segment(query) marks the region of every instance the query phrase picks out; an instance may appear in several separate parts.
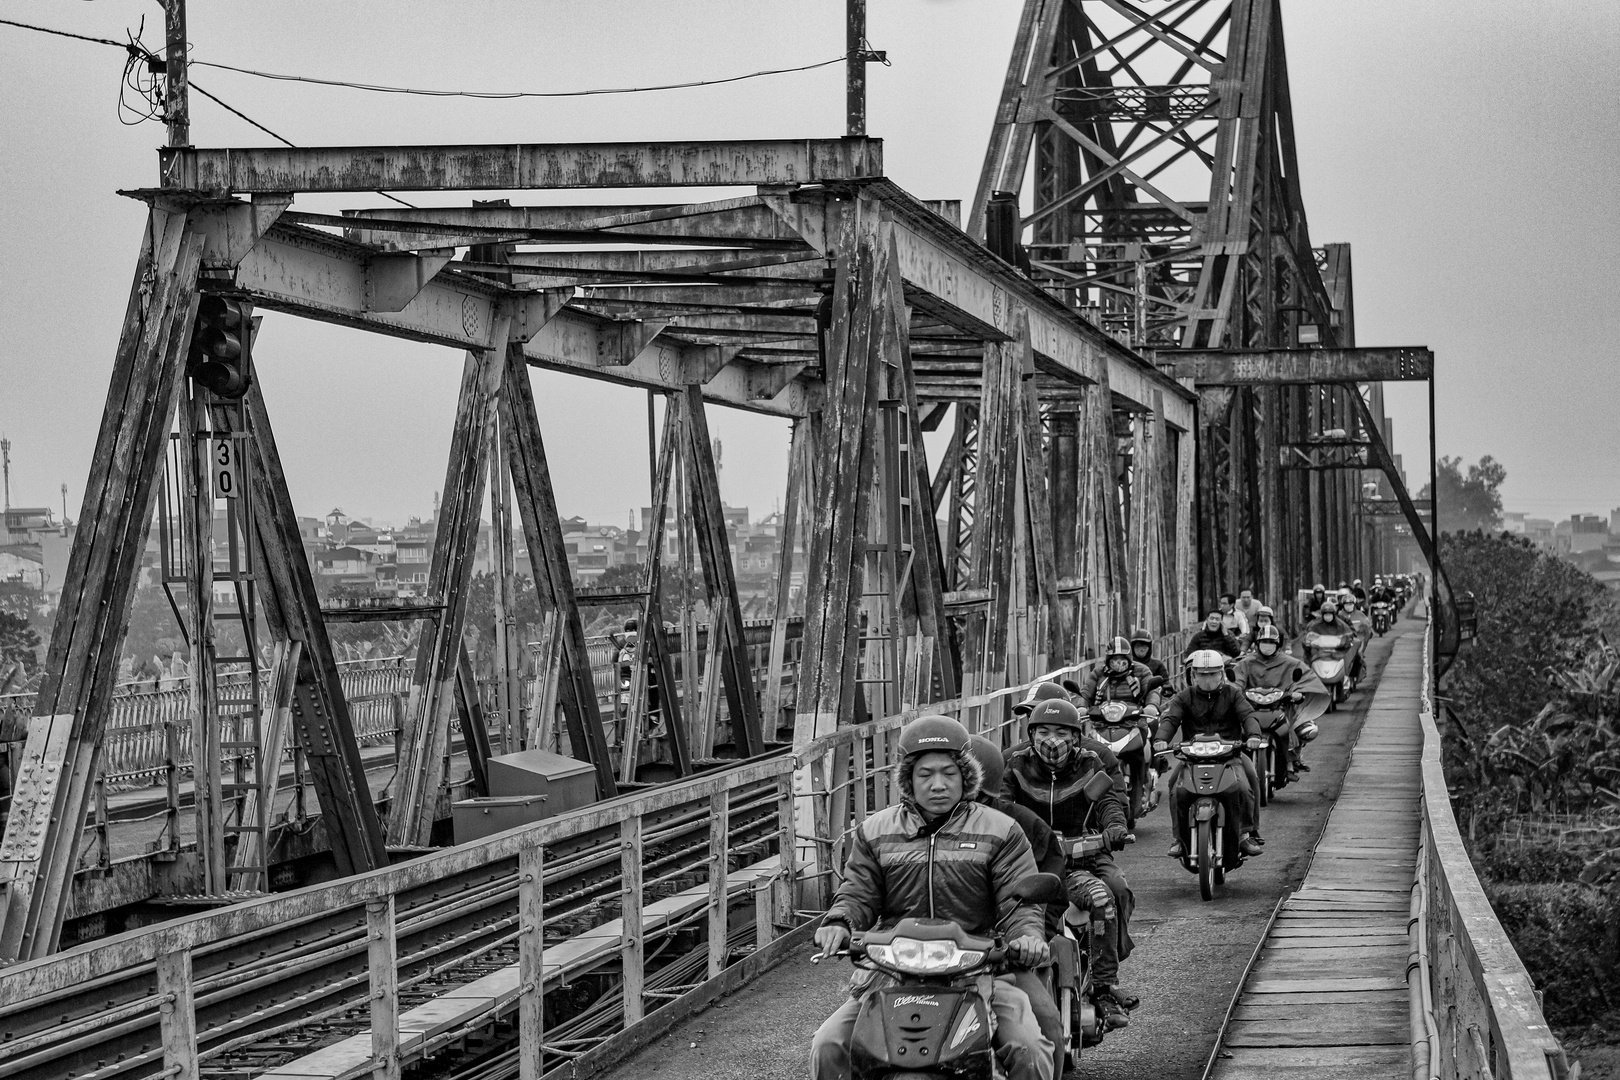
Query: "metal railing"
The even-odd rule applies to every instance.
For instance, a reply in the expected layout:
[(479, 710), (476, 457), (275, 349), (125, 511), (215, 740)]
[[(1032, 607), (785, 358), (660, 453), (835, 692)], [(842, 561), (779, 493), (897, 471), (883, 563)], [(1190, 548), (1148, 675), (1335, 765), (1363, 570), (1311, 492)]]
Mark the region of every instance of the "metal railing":
[(1435, 720), (1432, 614), (1425, 638), (1420, 720), (1424, 738), (1422, 757), (1423, 820), (1413, 904), (1415, 996), (1413, 1002), (1414, 1080), (1564, 1080), (1569, 1072), (1565, 1054), (1547, 1024), (1535, 986), (1482, 889), (1454, 817), (1442, 767), (1442, 741)]
[[(296, 1043), (303, 1025), (320, 1032), (321, 1061), (346, 1060), (344, 1067), (324, 1073), (312, 1059), (281, 1075), (344, 1077), (398, 1076), (401, 1063), (435, 1053), (499, 1021), (515, 1025), (515, 1066), (525, 1080), (564, 1064), (575, 1077), (605, 1068), (703, 1003), (746, 982), (811, 935), (830, 899), (848, 838), (866, 817), (899, 798), (896, 741), (904, 722), (921, 712), (946, 713), (1007, 745), (1023, 735), (1011, 708), (1035, 683), (1083, 671), (1091, 660), (1027, 683), (841, 729), (802, 748), (609, 801), (353, 878), (279, 894), (129, 933), (0, 970), (0, 1023), (22, 1038), (0, 1046), (0, 1073), (56, 1076), (86, 1053), (95, 1063), (81, 1077), (194, 1077), (255, 1052), (256, 1040)], [(459, 957), (411, 966), (424, 927), (467, 905), (468, 889), (485, 897), (478, 924), (502, 936)], [(548, 1027), (546, 994), (588, 974), (609, 988), (585, 1014), (590, 1026), (582, 1035), (578, 1017)], [(307, 956), (314, 941), (364, 942), (339, 982), (312, 988)], [(585, 926), (569, 921), (578, 910), (578, 873), (592, 867), (615, 904), (617, 919)], [(88, 1019), (68, 1004), (86, 992), (123, 1025), (115, 1030), (138, 1050), (115, 1055), (113, 1027), (90, 1050), (83, 1047)], [(428, 977), (444, 989), (429, 1005), (434, 1025), (420, 1023), (401, 991)], [(671, 830), (687, 818), (698, 823), (696, 845), (670, 870)], [(270, 1005), (243, 1015), (226, 996), (239, 983)], [(692, 936), (677, 930), (706, 930), (687, 959), (671, 961), (668, 948)], [(328, 1046), (333, 1017), (353, 1017), (347, 1042)], [(1161, 641), (1167, 663), (1178, 663), (1184, 634)], [(683, 891), (649, 900), (655, 883)], [(291, 1009), (318, 997), (321, 1007), (312, 1013)]]

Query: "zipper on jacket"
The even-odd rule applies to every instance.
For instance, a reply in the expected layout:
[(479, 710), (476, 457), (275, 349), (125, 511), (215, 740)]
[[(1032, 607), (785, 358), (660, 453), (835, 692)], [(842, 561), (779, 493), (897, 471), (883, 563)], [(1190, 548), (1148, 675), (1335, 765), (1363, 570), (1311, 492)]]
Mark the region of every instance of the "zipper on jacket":
[(929, 850), (927, 875), (929, 902), (929, 915), (930, 919), (936, 918), (934, 896), (934, 853), (937, 830), (929, 835)]

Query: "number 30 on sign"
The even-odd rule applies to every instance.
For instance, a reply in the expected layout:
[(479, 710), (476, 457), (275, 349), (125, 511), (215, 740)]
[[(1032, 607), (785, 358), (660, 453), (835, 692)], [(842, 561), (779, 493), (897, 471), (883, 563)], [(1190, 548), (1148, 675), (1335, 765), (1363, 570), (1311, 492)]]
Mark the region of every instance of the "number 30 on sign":
[(239, 497), (241, 489), (241, 475), (238, 442), (233, 436), (215, 438), (212, 457), (213, 493), (216, 498), (234, 499)]

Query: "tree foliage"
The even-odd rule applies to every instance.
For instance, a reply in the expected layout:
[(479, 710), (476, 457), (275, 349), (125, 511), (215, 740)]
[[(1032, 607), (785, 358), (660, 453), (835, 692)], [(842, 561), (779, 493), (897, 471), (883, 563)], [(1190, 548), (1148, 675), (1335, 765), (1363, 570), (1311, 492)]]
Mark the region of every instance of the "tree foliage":
[[(1502, 522), (1502, 504), (1499, 489), (1507, 474), (1505, 468), (1490, 455), (1486, 455), (1476, 464), (1469, 465), (1464, 474), (1461, 457), (1442, 457), (1438, 460), (1436, 474), (1439, 491), (1437, 503), (1438, 529), (1441, 533), (1456, 533), (1476, 530), (1491, 532), (1498, 530)], [(1420, 498), (1431, 497), (1433, 493), (1428, 484), (1419, 493)]]

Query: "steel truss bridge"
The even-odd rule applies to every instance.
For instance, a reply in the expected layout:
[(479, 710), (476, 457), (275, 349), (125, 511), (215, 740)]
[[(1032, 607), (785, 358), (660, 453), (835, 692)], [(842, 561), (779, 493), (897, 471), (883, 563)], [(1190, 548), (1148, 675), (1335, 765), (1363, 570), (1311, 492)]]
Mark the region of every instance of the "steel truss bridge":
[[(894, 735), (908, 716), (942, 710), (1011, 742), (1013, 697), (1044, 673), (1079, 670), (1113, 632), (1142, 625), (1171, 653), (1219, 592), (1247, 585), (1279, 604), (1302, 584), (1370, 576), (1395, 558), (1394, 507), (1433, 574), (1433, 665), (1457, 650), (1456, 621), (1426, 523), (1409, 497), (1382, 405), (1382, 382), (1432, 378), (1429, 350), (1357, 346), (1348, 244), (1312, 244), (1301, 194), (1278, 0), (1026, 0), (976, 196), (968, 209), (918, 200), (885, 178), (882, 141), (864, 135), (862, 3), (851, 3), (850, 135), (755, 141), (207, 149), (188, 145), (183, 28), (170, 4), (170, 136), (153, 185), (124, 192), (149, 207), (63, 597), (0, 845), (1, 1069), (14, 1076), (391, 1076), (471, 1060), (482, 1075), (590, 1074), (804, 943), (829, 897), (849, 828), (894, 797)], [(304, 556), (271, 417), (257, 384), (226, 398), (187, 375), (199, 305), (214, 297), (461, 351), (463, 372), (425, 601), (323, 610)], [(113, 704), (121, 636), (152, 518), (160, 520), (164, 586), (186, 599), (196, 819), (195, 882), (220, 909), (58, 951)], [(530, 367), (641, 388), (662, 399), (650, 533), (675, 525), (711, 612), (705, 634), (639, 636), (624, 727), (609, 745), (559, 519)], [(1463, 856), (1436, 767), (1424, 771), (1422, 872), (1441, 911), (1418, 934), (1435, 942), (1433, 1075), (1561, 1076), (1564, 1062)], [(714, 405), (792, 420), (779, 601), (760, 664), (750, 659), (708, 430)], [(431, 850), (455, 731), (477, 779), (491, 752), (559, 740), (594, 769), (599, 804), (467, 846)], [(480, 515), (490, 488), (499, 559), (509, 589), (514, 531), (522, 529), (549, 624), (538, 711), (516, 708), (509, 622), (494, 738), (462, 639)], [(372, 794), (327, 623), (354, 617), (419, 621), (422, 630), (401, 717), (399, 766), (383, 800)], [(271, 811), (290, 755), (317, 797), (335, 881), (272, 895)], [(301, 197), (381, 192), (467, 193), (461, 207), (312, 212)], [(657, 626), (665, 571), (656, 558), (626, 600)], [(697, 203), (635, 202), (639, 189), (729, 188), (730, 197)], [(790, 574), (807, 583), (790, 659)], [(551, 205), (543, 192), (603, 191), (600, 204)], [(664, 786), (637, 782), (649, 759), (678, 777)], [(521, 205), (472, 199), (483, 192), (543, 193)], [(250, 345), (260, 369), (276, 363), (267, 334)]]

